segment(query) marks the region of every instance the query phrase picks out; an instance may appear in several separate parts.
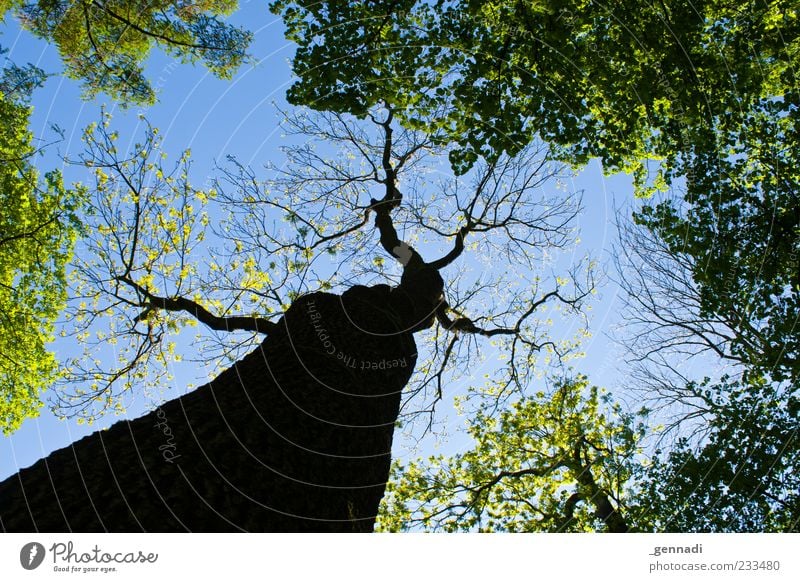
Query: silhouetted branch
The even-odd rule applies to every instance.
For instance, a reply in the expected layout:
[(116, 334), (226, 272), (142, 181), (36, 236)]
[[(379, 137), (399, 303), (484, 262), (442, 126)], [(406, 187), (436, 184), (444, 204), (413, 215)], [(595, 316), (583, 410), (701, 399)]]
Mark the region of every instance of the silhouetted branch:
[(154, 295), (128, 277), (124, 276), (117, 279), (135, 289), (138, 294), (145, 298), (142, 306), (146, 309), (133, 321), (137, 322), (146, 320), (150, 312), (154, 309), (161, 309), (169, 311), (183, 311), (188, 313), (211, 329), (219, 331), (232, 331), (239, 330), (265, 334), (275, 329), (277, 325), (272, 321), (254, 316), (230, 316), (224, 317), (216, 316), (196, 302), (183, 297), (168, 298)]

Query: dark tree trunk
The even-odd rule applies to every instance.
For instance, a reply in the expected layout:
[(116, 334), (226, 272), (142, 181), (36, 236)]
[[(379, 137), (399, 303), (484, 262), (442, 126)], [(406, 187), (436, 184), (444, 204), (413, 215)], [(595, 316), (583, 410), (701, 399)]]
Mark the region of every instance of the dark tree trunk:
[[(341, 296), (316, 292), (298, 299), (261, 346), (206, 385), (134, 421), (120, 422), (56, 452), (0, 484), (0, 525), (4, 531), (371, 531), (389, 472), (392, 437), (402, 392), (417, 361), (415, 344), (406, 320), (414, 314), (410, 297), (381, 285), (374, 287), (354, 287)], [(403, 305), (412, 312), (403, 316)]]

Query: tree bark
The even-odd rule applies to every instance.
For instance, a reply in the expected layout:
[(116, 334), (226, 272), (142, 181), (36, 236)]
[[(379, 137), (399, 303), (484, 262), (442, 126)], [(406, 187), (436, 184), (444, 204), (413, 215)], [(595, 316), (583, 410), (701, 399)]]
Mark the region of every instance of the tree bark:
[(416, 346), (402, 306), (413, 312), (413, 301), (384, 285), (373, 287), (353, 287), (341, 296), (317, 292), (297, 299), (262, 345), (209, 383), (136, 420), (119, 422), (52, 454), (0, 484), (0, 528), (6, 531), (116, 531), (266, 531), (371, 532), (389, 473), (392, 437), (402, 393), (416, 362)]

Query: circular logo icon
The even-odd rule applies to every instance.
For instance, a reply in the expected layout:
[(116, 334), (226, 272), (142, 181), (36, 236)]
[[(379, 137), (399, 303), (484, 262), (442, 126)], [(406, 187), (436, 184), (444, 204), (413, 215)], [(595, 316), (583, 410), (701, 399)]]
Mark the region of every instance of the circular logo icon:
[(27, 570), (32, 570), (41, 565), (45, 557), (45, 549), (43, 545), (37, 542), (30, 542), (23, 546), (20, 552), (20, 562), (23, 568)]

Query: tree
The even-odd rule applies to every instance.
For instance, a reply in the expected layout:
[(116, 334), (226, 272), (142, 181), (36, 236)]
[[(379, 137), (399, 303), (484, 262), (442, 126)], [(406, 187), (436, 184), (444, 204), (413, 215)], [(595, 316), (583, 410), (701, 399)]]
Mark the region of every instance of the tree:
[[(429, 127), (438, 140), (457, 143), (450, 156), (456, 170), (463, 171), (481, 158), (491, 161), (504, 152), (516, 152), (536, 136), (549, 145), (558, 158), (578, 166), (598, 156), (608, 171), (623, 169), (633, 172), (637, 191), (647, 195), (673, 184), (682, 192), (680, 200), (645, 206), (636, 218), (668, 243), (673, 253), (687, 253), (695, 264), (691, 273), (702, 294), (701, 317), (730, 319), (742, 316), (760, 322), (752, 332), (739, 333), (731, 350), (745, 358), (760, 359), (759, 371), (790, 379), (796, 364), (800, 255), (800, 220), (797, 167), (798, 135), (797, 49), (799, 41), (797, 11), (782, 0), (738, 6), (720, 2), (626, 2), (597, 6), (592, 2), (513, 2), (500, 5), (457, 1), (430, 3), (408, 1), (389, 4), (274, 1), (271, 8), (282, 15), (298, 48), (293, 65), (299, 78), (288, 94), (293, 103), (359, 114), (386, 94), (397, 95), (398, 117), (412, 127)], [(433, 125), (424, 121), (434, 110), (439, 112)], [(648, 160), (654, 161), (655, 174), (648, 173)]]
[[(577, 202), (541, 190), (546, 180), (563, 170), (536, 147), (477, 169), (468, 179), (427, 183), (425, 168), (439, 168), (434, 154), (447, 154), (421, 133), (396, 129), (390, 104), (382, 104), (361, 124), (344, 115), (300, 115), (287, 119), (287, 130), (302, 133), (305, 142), (288, 150), (290, 163), (266, 184), (233, 159), (213, 186), (199, 191), (191, 185), (188, 152), (173, 166), (163, 160), (156, 129), (145, 124), (144, 140), (121, 152), (108, 114), (86, 130), (83, 163), (94, 173), (88, 235), (81, 241), (73, 280), (76, 291), (67, 312), (78, 339), (99, 350), (68, 363), (59, 403), (62, 412), (87, 419), (119, 407), (125, 392), (160, 377), (171, 357), (180, 355), (168, 336), (195, 320), (209, 329), (202, 356), (237, 354), (262, 344), (216, 383), (229, 388), (232, 400), (217, 401), (215, 382), (166, 406), (172, 434), (191, 441), (197, 412), (208, 416), (203, 435), (225, 433), (216, 408), (233, 411), (258, 452), (257, 465), (241, 476), (217, 480), (212, 472), (252, 464), (235, 440), (222, 445), (218, 435), (208, 447), (210, 462), (192, 445), (182, 473), (191, 484), (200, 479), (209, 498), (232, 500), (247, 490), (248, 501), (225, 507), (226, 520), (207, 519), (206, 513), (176, 521), (202, 529), (240, 527), (263, 530), (370, 530), (388, 477), (390, 448), (403, 394), (407, 415), (431, 409), (440, 398), (457, 360), (470, 361), (479, 343), (469, 337), (494, 339), (509, 352), (500, 389), (486, 384), (495, 403), (524, 389), (541, 353), (557, 359), (568, 356), (575, 342), (549, 340), (543, 314), (554, 306), (576, 314), (594, 289), (591, 270), (551, 279), (533, 271), (536, 256), (568, 244)], [(87, 529), (152, 527), (162, 508), (133, 484), (127, 493), (146, 505), (134, 519), (107, 520), (122, 501), (102, 502), (98, 517), (85, 511), (89, 498), (71, 499), (66, 521), (46, 522), (52, 528), (74, 527)], [(511, 257), (528, 271), (440, 276), (477, 248), (487, 256)], [(108, 445), (86, 441), (78, 458), (103, 445), (129, 456), (136, 446), (124, 440), (145, 432), (151, 415), (114, 432)], [(174, 468), (161, 465), (154, 447), (147, 447), (141, 459), (157, 490), (175, 481)], [(12, 500), (43, 471), (44, 463), (5, 488), (5, 495)], [(2, 517), (7, 527), (25, 529), (39, 523), (7, 509)], [(35, 489), (39, 517), (47, 513), (53, 494)], [(213, 204), (231, 212), (212, 226), (204, 211)], [(424, 362), (421, 377), (403, 393), (419, 355)], [(67, 481), (78, 478), (82, 470), (70, 459), (63, 472)], [(316, 141), (334, 145), (335, 158), (318, 151)], [(96, 475), (100, 489), (114, 477), (115, 470)], [(96, 324), (107, 316), (112, 327), (97, 334)], [(251, 500), (270, 509), (252, 515)], [(412, 334), (428, 334), (418, 351)], [(192, 419), (182, 411), (192, 403)], [(376, 250), (393, 259), (389, 266)], [(357, 283), (380, 281), (369, 288)]]
[[(293, 150), (296, 160), (309, 156), (319, 163), (303, 176), (304, 166), (269, 183), (270, 192), (254, 180), (251, 171), (233, 162), (216, 188), (194, 189), (188, 181), (188, 153), (172, 169), (159, 157), (156, 129), (148, 127), (143, 141), (130, 152), (118, 151), (107, 117), (86, 132), (87, 152), (81, 162), (94, 170), (93, 196), (74, 272), (76, 294), (67, 313), (79, 338), (104, 342), (106, 352), (91, 360), (79, 359), (65, 366), (66, 392), (59, 392), (61, 411), (89, 418), (121, 404), (117, 394), (158, 375), (174, 350), (167, 335), (195, 319), (215, 332), (240, 331), (222, 352), (251, 347), (267, 333), (261, 356), (253, 352), (248, 362), (267, 362), (267, 370), (252, 371), (232, 410), (247, 410), (252, 392), (264, 388), (261, 396), (272, 406), (258, 407), (243, 426), (261, 425), (250, 434), (265, 438), (264, 470), (247, 472), (278, 517), (252, 525), (245, 504), (233, 509), (234, 522), (259, 529), (298, 529), (329, 522), (346, 529), (370, 528), (388, 474), (388, 454), (403, 387), (417, 358), (412, 335), (437, 325), (425, 377), (409, 394), (428, 393), (433, 406), (441, 398), (444, 375), (469, 356), (477, 341), (461, 350), (462, 338), (491, 337), (508, 348), (506, 393), (523, 388), (541, 351), (547, 358), (567, 356), (574, 343), (549, 340), (540, 317), (553, 305), (576, 313), (594, 288), (591, 273), (551, 281), (532, 272), (513, 277), (501, 272), (488, 281), (461, 273), (445, 283), (439, 273), (483, 243), (487, 253), (535, 266), (536, 256), (569, 243), (576, 201), (537, 195), (544, 181), (562, 171), (540, 147), (485, 163), (466, 182), (452, 180), (432, 211), (424, 185), (425, 175), (410, 173), (431, 150), (448, 152), (423, 133), (397, 129), (392, 103), (382, 102), (370, 112), (367, 130), (343, 115), (289, 124), (351, 150), (367, 170), (328, 161), (301, 147)], [(154, 36), (152, 23), (136, 21), (105, 4), (71, 4), (66, 13), (37, 7), (27, 8), (27, 22), (65, 47), (66, 62), (80, 77), (87, 77), (89, 92), (102, 89), (121, 99), (145, 102), (150, 97), (137, 65)], [(97, 505), (122, 468), (99, 469), (90, 488), (78, 486), (84, 472), (80, 461), (105, 448), (102, 433), (85, 442), (74, 460), (61, 451), (50, 459), (75, 494), (66, 510), (52, 511), (60, 501), (41, 478), (47, 461), (3, 484), (4, 499), (37, 499), (35, 507), (4, 505), (2, 515), (5, 528), (130, 528), (145, 522), (117, 511), (126, 493)], [(127, 428), (114, 428), (112, 449), (122, 463), (141, 453), (142, 468), (158, 476), (158, 488), (174, 483), (179, 475), (161, 464), (153, 447), (146, 454), (136, 448), (152, 415)], [(210, 223), (197, 208), (217, 199), (233, 217), (247, 207), (244, 221), (219, 224), (218, 247), (207, 269), (192, 263), (192, 252), (202, 247)], [(214, 473), (219, 468), (200, 459), (204, 448), (191, 447), (191, 470), (209, 489), (193, 489), (197, 481), (180, 472), (193, 492), (231, 501), (241, 492)], [(322, 257), (334, 257), (340, 268), (365, 251), (371, 256), (367, 273), (345, 267), (338, 278), (317, 270)], [(390, 257), (397, 285), (353, 286), (357, 274), (392, 275), (384, 272), (384, 258), (375, 255), (375, 247)], [(213, 384), (198, 395), (210, 431), (215, 432)], [(230, 445), (213, 449), (223, 454), (226, 467), (247, 467), (247, 459), (232, 455)], [(334, 360), (318, 344), (351, 346), (353, 353)], [(161, 517), (158, 500), (140, 496), (147, 519)], [(100, 317), (117, 315), (106, 335), (90, 335)], [(195, 436), (192, 419), (184, 417), (173, 430), (187, 439)], [(336, 322), (328, 334), (306, 310), (319, 303), (321, 319)], [(336, 300), (346, 308), (337, 315), (332, 297), (317, 290), (347, 288)], [(491, 289), (505, 288), (504, 302), (485, 301)], [(172, 404), (170, 413), (196, 402), (190, 395)], [(149, 489), (142, 480), (130, 483), (136, 494)], [(385, 339), (364, 339), (365, 328)], [(347, 380), (347, 385), (331, 392), (327, 386)], [(202, 517), (198, 528), (217, 527)], [(375, 231), (362, 232), (374, 217)], [(366, 459), (367, 469), (348, 459)], [(403, 362), (388, 373), (382, 366)], [(181, 496), (182, 503), (191, 497), (189, 489)], [(222, 191), (227, 180), (235, 191)], [(409, 177), (401, 193), (401, 176)], [(453, 282), (466, 280), (463, 290)]]
[(635, 215), (635, 220), (650, 232), (649, 236), (661, 249), (660, 255), (679, 260), (693, 281), (696, 318), (723, 321), (731, 331), (721, 346), (722, 356), (743, 363), (750, 374), (796, 383), (800, 373), (800, 346), (797, 339), (800, 321), (800, 201), (797, 194), (800, 181), (797, 170), (798, 107), (768, 102), (747, 121), (740, 136), (729, 136), (730, 155), (699, 164), (682, 197), (670, 197), (656, 204), (648, 205)]
[[(598, 396), (583, 379), (562, 383), (553, 399), (525, 395), (531, 382), (551, 358), (562, 363), (577, 350), (577, 341), (555, 342), (546, 332), (545, 309), (578, 313), (593, 289), (592, 271), (547, 279), (538, 272), (550, 248), (566, 245), (577, 207), (559, 195), (535, 196), (543, 180), (565, 172), (558, 162), (579, 166), (595, 156), (610, 170), (631, 171), (639, 194), (686, 184), (679, 205), (648, 205), (636, 218), (688, 270), (674, 273), (701, 296), (686, 299), (690, 323), (674, 316), (668, 325), (689, 330), (675, 345), (697, 345), (729, 355), (745, 372), (733, 382), (704, 381), (680, 386), (709, 406), (700, 413), (721, 419), (742, 418), (740, 401), (772, 402), (760, 386), (792, 385), (794, 326), (797, 224), (793, 151), (782, 151), (776, 139), (793, 148), (797, 102), (793, 76), (797, 54), (796, 13), (783, 0), (741, 8), (713, 1), (697, 4), (627, 2), (600, 10), (592, 2), (487, 4), (472, 2), (319, 3), (280, 1), (273, 3), (298, 46), (291, 100), (326, 113), (288, 118), (288, 132), (308, 142), (288, 149), (290, 164), (266, 182), (233, 159), (214, 186), (196, 190), (189, 181), (188, 153), (172, 168), (160, 160), (156, 129), (147, 127), (144, 142), (121, 154), (107, 119), (87, 130), (85, 164), (94, 170), (93, 220), (75, 280), (79, 295), (68, 312), (79, 339), (124, 341), (124, 345), (71, 364), (61, 410), (87, 418), (119, 406), (122, 394), (148, 379), (156, 381), (176, 349), (168, 335), (197, 320), (209, 328), (204, 354), (232, 357), (268, 338), (220, 381), (226, 388), (241, 373), (241, 390), (226, 403), (222, 419), (203, 424), (204, 435), (214, 441), (213, 460), (203, 459), (204, 446), (190, 448), (192, 477), (162, 465), (153, 446), (140, 462), (158, 474), (157, 493), (180, 474), (191, 486), (179, 495), (183, 514), (193, 489), (225, 506), (223, 522), (197, 515), (196, 528), (251, 526), (249, 505), (227, 506), (243, 486), (255, 495), (258, 529), (312, 529), (321, 522), (368, 531), (388, 474), (388, 453), (396, 420), (432, 413), (452, 379), (470, 372), (487, 342), (495, 341), (507, 357), (503, 366), (470, 394), (477, 421), (504, 429), (495, 433), (473, 425), (474, 435), (511, 466), (499, 467), (476, 451), (455, 458), (440, 472), (411, 467), (412, 483), (392, 501), (404, 519), (434, 520), (424, 507), (403, 507), (416, 482), (462, 498), (442, 502), (442, 528), (482, 527), (485, 508), (489, 527), (524, 529), (670, 527), (665, 515), (636, 506), (633, 460), (638, 434), (629, 415), (610, 421), (598, 412)], [(715, 429), (698, 452), (687, 453), (688, 440), (655, 465), (652, 475), (679, 475), (677, 464), (699, 459), (688, 473), (695, 483), (712, 455), (729, 455), (731, 437), (754, 440), (747, 423), (740, 432)], [(267, 444), (258, 468), (243, 476), (240, 468), (254, 464), (211, 435), (244, 407), (251, 445)], [(791, 507), (791, 459), (783, 446), (786, 466), (753, 511), (762, 518), (778, 505)], [(170, 415), (187, 407), (209, 420), (218, 404), (213, 383), (171, 404)], [(143, 433), (154, 415), (114, 430), (115, 449), (126, 459), (140, 453), (124, 439)], [(3, 486), (4, 498), (22, 500), (19, 488), (45, 474), (45, 463)], [(729, 261), (743, 295), (730, 290), (704, 259)], [(414, 364), (421, 354), (420, 373), (400, 398), (409, 370), (384, 371), (390, 361)], [(71, 499), (80, 527), (105, 527), (81, 509), (86, 499)], [(428, 154), (447, 156), (455, 173), (434, 184), (443, 162), (424, 163)], [(775, 443), (793, 444), (783, 427), (757, 457), (762, 468)], [(538, 435), (525, 416), (547, 427), (545, 438), (520, 449), (516, 440)], [(112, 465), (87, 494), (92, 502), (118, 471)], [(28, 518), (3, 507), (3, 522), (31, 528)], [(778, 249), (762, 274), (751, 253)], [(230, 213), (213, 221), (197, 210), (208, 204)], [(187, 413), (180, 422), (181, 438), (192, 438), (194, 421)], [(478, 249), (489, 267), (478, 273), (467, 259)], [(99, 435), (81, 449), (80, 459), (105, 446)], [(110, 314), (113, 328), (97, 336), (95, 324)], [(514, 261), (519, 275), (502, 271), (497, 260)], [(69, 465), (69, 484), (82, 478), (80, 465)], [(102, 513), (117, 515), (118, 499), (104, 503)], [(150, 502), (144, 511), (150, 524), (161, 507)], [(143, 481), (134, 484), (136, 499), (148, 499)], [(126, 529), (144, 523), (122, 519), (112, 527)], [(517, 520), (506, 508), (532, 507)], [(724, 245), (709, 247), (719, 225)], [(665, 500), (687, 490), (678, 480)], [(735, 505), (747, 495), (745, 486), (730, 498)], [(213, 481), (229, 473), (244, 481)], [(772, 523), (791, 524), (791, 511)], [(779, 236), (760, 229), (777, 223)], [(36, 509), (48, 514), (52, 499)]]
[[(696, 256), (674, 248), (655, 231), (621, 215), (618, 222), (619, 236), (615, 259), (623, 306), (621, 312), (624, 323), (618, 335), (630, 355), (631, 388), (655, 411), (664, 413), (663, 420), (667, 433), (689, 422), (703, 430), (720, 402), (707, 395), (701, 384), (707, 384), (725, 374), (740, 378), (750, 367), (745, 353), (735, 348), (757, 339), (757, 330), (766, 323), (748, 316), (746, 299), (725, 312), (704, 311), (702, 293), (693, 273), (702, 271), (704, 264), (714, 268), (711, 262), (700, 262)], [(690, 365), (695, 362), (701, 365), (707, 380), (692, 377)], [(757, 358), (762, 352), (757, 344), (751, 344), (750, 354)], [(645, 206), (643, 213), (647, 215), (649, 206)]]
[[(59, 171), (46, 172), (43, 182), (31, 161), (37, 150), (33, 145), (34, 136), (26, 129), (32, 109), (27, 105), (34, 90), (42, 86), (49, 75), (30, 63), (22, 67), (10, 61), (2, 70), (0, 81), (2, 151), (3, 215), (0, 227), (0, 283), (2, 290), (3, 335), (0, 368), (0, 426), (5, 433), (14, 432), (25, 418), (37, 415), (41, 405), (40, 394), (58, 378), (56, 360), (44, 347), (53, 338), (53, 325), (66, 300), (65, 272), (81, 222), (83, 188), (66, 189)], [(53, 2), (25, 3), (19, 0), (4, 0), (0, 5), (0, 20), (13, 10), (34, 34), (58, 45), (66, 66), (66, 76), (84, 81), (86, 99), (102, 91), (123, 103), (154, 103), (156, 96), (142, 69), (152, 47), (157, 45), (190, 63), (201, 58), (216, 75), (227, 79), (243, 61), (252, 34), (226, 24), (216, 18), (233, 10), (237, 3), (149, 3), (144, 7), (128, 2)]]
[[(548, 341), (541, 317), (552, 304), (576, 313), (593, 289), (592, 273), (577, 266), (573, 278), (559, 276), (545, 292), (536, 263), (537, 255), (567, 244), (577, 208), (575, 200), (561, 200), (537, 189), (563, 169), (549, 161), (546, 151), (533, 148), (517, 158), (509, 158), (475, 172), (466, 182), (427, 184), (425, 167), (436, 167), (435, 146), (420, 133), (393, 130), (393, 109), (384, 105), (364, 124), (337, 114), (289, 117), (286, 130), (304, 135), (305, 142), (286, 151), (290, 162), (271, 180), (261, 182), (253, 171), (232, 159), (214, 185), (201, 191), (190, 185), (188, 153), (173, 166), (164, 165), (156, 128), (147, 128), (144, 140), (126, 153), (118, 152), (108, 116), (87, 130), (84, 163), (95, 172), (92, 233), (84, 242), (75, 274), (76, 295), (68, 314), (91, 351), (95, 340), (104, 345), (109, 332), (93, 337), (87, 333), (100, 315), (113, 314), (117, 367), (93, 351), (72, 362), (62, 405), (90, 418), (166, 362), (176, 351), (168, 336), (196, 320), (220, 334), (206, 337), (205, 357), (216, 355), (235, 360), (275, 324), (269, 322), (303, 293), (350, 288), (356, 281), (397, 279), (397, 266), (414, 271), (426, 265), (438, 271), (454, 266), (467, 250), (479, 248), (488, 257), (508, 257), (527, 268), (523, 271), (456, 275), (445, 284), (447, 301), (438, 309), (434, 344), (444, 343), (423, 366), (426, 375), (414, 392), (427, 392), (434, 402), (440, 398), (444, 378), (457, 361), (465, 373), (474, 334), (494, 339), (512, 354), (505, 369), (507, 392), (524, 386), (540, 351), (559, 359), (575, 349), (572, 341)], [(205, 208), (228, 212), (211, 233)], [(416, 249), (422, 245), (441, 255), (426, 262)], [(377, 246), (394, 261), (388, 264), (374, 251)], [(399, 191), (400, 180), (408, 180), (408, 195)], [(335, 146), (335, 159), (318, 150)], [(385, 192), (381, 199), (374, 198), (375, 186)], [(399, 239), (399, 230), (407, 231), (407, 242)], [(376, 230), (366, 230), (373, 215)], [(360, 263), (354, 260), (358, 255), (372, 257)], [(205, 252), (214, 258), (200, 262)], [(458, 350), (462, 339), (470, 344)], [(424, 190), (435, 187), (433, 197)]]
[(724, 377), (717, 386), (706, 382), (698, 388), (710, 398), (724, 394), (724, 399), (715, 406), (707, 427), (708, 437), (698, 444), (683, 436), (668, 452), (656, 451), (653, 464), (643, 476), (635, 505), (644, 509), (640, 514), (646, 517), (647, 528), (659, 531), (703, 532), (796, 532), (800, 526), (800, 500), (798, 496), (798, 435), (797, 426), (798, 404), (797, 394), (762, 381), (747, 386)]
[(245, 59), (247, 47), (252, 37), (251, 33), (223, 22), (220, 18), (231, 13), (237, 6), (236, 0), (137, 3), (126, 0), (113, 1), (85, 0), (80, 2), (54, 1), (25, 2), (21, 0), (5, 0), (0, 8), (3, 14), (13, 9), (25, 27), (39, 37), (56, 44), (64, 62), (66, 76), (84, 82), (85, 98), (90, 98), (103, 91), (122, 103), (153, 104), (156, 99), (155, 91), (144, 75), (144, 63), (155, 45), (186, 62), (202, 61), (219, 78), (229, 78)]
[(13, 433), (26, 418), (37, 416), (42, 405), (41, 395), (56, 378), (58, 365), (46, 346), (53, 338), (55, 320), (66, 303), (65, 267), (70, 259), (79, 228), (78, 216), (84, 193), (80, 188), (69, 189), (64, 186), (60, 172), (54, 169), (41, 178), (32, 161), (37, 152), (31, 133), (26, 130), (31, 109), (24, 103), (31, 91), (41, 80), (41, 71), (34, 68), (11, 67), (4, 70), (0, 85), (0, 205), (3, 209), (0, 219), (0, 427), (5, 434)]
[(292, 67), (299, 78), (288, 93), (291, 101), (316, 108), (360, 114), (389, 94), (405, 122), (416, 127), (435, 109), (442, 112), (435, 127), (461, 146), (453, 151), (453, 164), (462, 171), (482, 157), (490, 160), (503, 152), (515, 153), (535, 136), (554, 146), (561, 158), (578, 165), (598, 156), (608, 171), (623, 169), (635, 172), (637, 186), (645, 191), (648, 159), (662, 163), (657, 186), (674, 175), (683, 175), (696, 159), (716, 155), (721, 149), (716, 136), (738, 131), (751, 113), (771, 100), (795, 102), (798, 31), (796, 11), (784, 0), (748, 4), (744, 7), (714, 0), (699, 2), (618, 2), (611, 6), (590, 1), (481, 3), (462, 0), (444, 0), (433, 3), (406, 0), (388, 3), (278, 1), (270, 7), (286, 21), (288, 38), (299, 45)]
[[(294, 103), (360, 114), (385, 93), (398, 94), (398, 115), (411, 126), (420, 127), (433, 109), (442, 112), (434, 126), (441, 140), (458, 142), (452, 161), (462, 171), (481, 157), (491, 160), (502, 152), (515, 152), (537, 136), (550, 145), (559, 157), (577, 166), (598, 156), (607, 170), (632, 170), (639, 193), (651, 193), (681, 177), (682, 201), (644, 208), (637, 218), (668, 240), (673, 251), (691, 254), (698, 265), (691, 275), (702, 288), (703, 314), (730, 318), (745, 310), (772, 327), (733, 349), (761, 354), (762, 368), (785, 377), (795, 363), (800, 235), (796, 170), (798, 98), (796, 78), (799, 36), (796, 11), (783, 1), (756, 3), (743, 7), (717, 2), (626, 2), (597, 7), (593, 2), (516, 2), (499, 5), (469, 2), (317, 3), (280, 1), (271, 6), (286, 20), (289, 37), (300, 45), (293, 64), (299, 78), (288, 94)], [(648, 180), (647, 159), (657, 161), (657, 175)]]
[[(636, 361), (633, 375), (638, 391), (666, 423), (653, 456), (653, 465), (642, 477), (638, 506), (645, 508), (647, 529), (678, 531), (796, 531), (798, 508), (792, 476), (797, 472), (797, 364), (792, 329), (797, 323), (792, 303), (797, 300), (789, 285), (786, 264), (794, 259), (784, 248), (770, 254), (773, 235), (759, 236), (757, 224), (763, 218), (756, 197), (748, 198), (754, 209), (744, 202), (718, 213), (713, 230), (701, 204), (689, 208), (693, 222), (674, 211), (687, 206), (674, 196), (645, 209), (631, 221), (622, 221), (618, 272), (627, 303), (625, 340)], [(677, 442), (665, 449), (666, 434), (678, 432)], [(695, 359), (703, 364), (699, 377), (687, 364)], [(775, 278), (784, 280), (779, 294), (770, 295)], [(673, 227), (680, 223), (684, 238), (679, 240)], [(662, 222), (653, 220), (658, 210), (668, 217)], [(768, 338), (784, 338), (784, 345), (773, 344)], [(707, 231), (715, 230), (719, 235), (712, 239)]]
[(586, 377), (560, 380), (549, 393), (541, 392), (519, 400), (496, 416), (485, 411), (469, 418), (469, 433), (474, 441), (474, 448), (448, 458), (440, 456), (394, 467), (395, 478), (389, 486), (380, 517), (379, 528), (392, 531), (417, 527), (437, 531), (508, 531), (517, 532), (628, 531), (632, 524), (625, 508), (631, 480), (636, 472), (635, 458), (644, 428), (636, 425), (635, 416), (624, 412), (596, 387), (590, 387)]
[[(578, 166), (597, 156), (607, 171), (632, 171), (637, 194), (650, 196), (671, 186), (681, 194), (660, 202), (646, 202), (634, 217), (645, 233), (631, 246), (637, 265), (624, 271), (634, 321), (641, 324), (633, 354), (650, 364), (659, 359), (672, 378), (642, 370), (648, 387), (657, 387), (660, 406), (690, 405), (689, 413), (680, 412), (673, 427), (691, 430), (690, 419), (741, 419), (742, 390), (753, 390), (751, 405), (772, 408), (792, 401), (796, 384), (800, 230), (796, 164), (798, 95), (797, 91), (798, 17), (791, 4), (780, 0), (739, 5), (717, 2), (621, 2), (611, 6), (588, 2), (535, 2), (483, 3), (462, 1), (374, 3), (274, 2), (271, 9), (281, 14), (298, 49), (293, 65), (299, 78), (288, 94), (293, 103), (360, 114), (386, 94), (397, 95), (398, 116), (408, 127), (429, 127), (441, 142), (456, 143), (450, 159), (457, 172), (523, 147), (536, 137), (548, 144), (557, 158)], [(693, 355), (706, 350), (735, 367), (734, 380), (680, 378), (666, 354), (670, 351)], [(708, 448), (696, 453), (706, 461), (734, 442), (726, 431), (702, 429)], [(740, 436), (761, 434), (756, 424), (743, 423)], [(688, 450), (688, 441), (676, 449), (673, 462)], [(434, 124), (423, 122), (434, 111), (440, 112)], [(779, 446), (788, 463), (793, 453)], [(753, 446), (764, 455), (772, 448)]]
[(315, 292), (296, 299), (259, 347), (205, 386), (159, 406), (156, 410), (132, 421), (119, 422), (51, 455), (0, 484), (0, 527), (6, 531), (370, 531), (388, 474), (392, 437), (402, 389), (414, 368), (416, 352), (413, 336), (399, 316), (407, 316), (411, 297), (424, 297), (424, 290), (407, 282), (420, 279), (412, 274), (393, 292), (384, 287), (353, 287), (341, 295)]
[[(475, 447), (450, 457), (438, 456), (395, 465), (377, 525), (380, 530), (561, 532), (570, 531), (740, 532), (795, 532), (800, 524), (800, 505), (797, 495), (798, 454), (797, 395), (779, 390), (766, 383), (744, 386), (723, 377), (715, 386), (708, 380), (684, 389), (704, 396), (709, 405), (708, 422), (700, 427), (705, 438), (688, 437), (686, 433), (665, 449), (663, 435), (646, 429), (647, 409), (631, 415), (582, 377), (558, 384), (553, 391), (521, 399), (498, 415), (479, 413), (469, 418), (469, 432)], [(661, 446), (653, 451), (652, 437), (660, 437)]]

